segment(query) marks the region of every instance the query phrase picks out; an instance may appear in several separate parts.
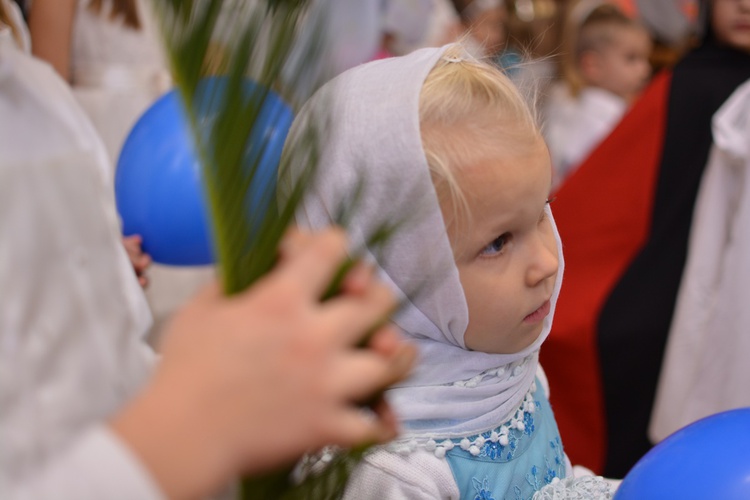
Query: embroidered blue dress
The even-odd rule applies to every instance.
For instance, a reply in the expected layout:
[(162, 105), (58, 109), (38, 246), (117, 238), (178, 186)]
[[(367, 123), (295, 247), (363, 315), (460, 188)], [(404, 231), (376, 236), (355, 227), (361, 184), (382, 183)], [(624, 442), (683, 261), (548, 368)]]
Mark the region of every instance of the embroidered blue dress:
[(537, 389), (529, 394), (514, 418), (491, 431), (465, 438), (451, 440), (453, 445), (445, 454), (463, 500), (527, 500), (532, 498), (534, 493), (557, 478), (565, 478), (566, 464), (558, 429), (544, 390), (537, 381)]

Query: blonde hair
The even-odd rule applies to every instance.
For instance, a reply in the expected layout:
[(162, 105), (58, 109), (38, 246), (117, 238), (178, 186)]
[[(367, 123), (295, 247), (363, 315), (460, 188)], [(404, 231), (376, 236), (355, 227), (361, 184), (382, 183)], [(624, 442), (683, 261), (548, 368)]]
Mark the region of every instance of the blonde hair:
[(450, 201), (455, 211), (446, 223), (450, 226), (461, 214), (469, 218), (465, 196), (460, 187), (455, 174), (464, 165), (469, 165), (496, 151), (529, 147), (539, 139), (540, 132), (534, 109), (533, 100), (529, 103), (510, 79), (496, 66), (470, 58), (460, 45), (455, 45), (447, 50), (425, 80), (420, 95), (419, 111), (422, 143), (434, 185), (442, 206), (445, 201)]
[(0, 0), (0, 24), (4, 25), (10, 28), (12, 35), (18, 46), (23, 46), (23, 41), (20, 29), (14, 22), (4, 3)]
[[(141, 23), (138, 11), (136, 0), (112, 0), (112, 6), (109, 15), (109, 19), (112, 20), (122, 17), (124, 25), (137, 30), (141, 28)], [(104, 0), (91, 0), (87, 7), (93, 12), (98, 14), (102, 13)]]
[(590, 51), (600, 51), (610, 46), (614, 43), (619, 32), (617, 29), (631, 29), (646, 30), (639, 22), (623, 13), (618, 7), (612, 4), (604, 3), (592, 9), (580, 19), (573, 15), (565, 27), (567, 44), (567, 48), (562, 60), (562, 78), (573, 96), (578, 96), (581, 91), (587, 84), (579, 69), (579, 62), (583, 54)]

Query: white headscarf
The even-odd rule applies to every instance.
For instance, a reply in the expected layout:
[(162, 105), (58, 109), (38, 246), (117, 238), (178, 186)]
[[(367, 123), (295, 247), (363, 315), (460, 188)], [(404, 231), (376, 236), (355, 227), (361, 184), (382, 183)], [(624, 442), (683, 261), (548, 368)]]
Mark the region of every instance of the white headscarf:
[[(562, 255), (550, 313), (545, 320), (542, 334), (531, 346), (516, 354), (491, 354), (467, 350), (464, 343), (464, 333), (468, 324), (468, 310), (420, 137), (419, 98), (424, 80), (445, 51), (445, 47), (421, 49), (403, 57), (380, 60), (351, 69), (328, 83), (304, 106), (292, 127), (287, 144), (293, 143), (311, 122), (322, 129), (319, 174), (297, 214), (297, 223), (304, 227), (321, 228), (333, 222), (340, 206), (363, 178), (360, 198), (351, 220), (349, 232), (353, 249), (362, 247), (370, 234), (383, 223), (407, 219), (407, 226), (395, 234), (382, 251), (373, 251), (380, 276), (401, 296), (410, 298), (394, 320), (407, 338), (418, 346), (420, 358), (411, 378), (388, 391), (387, 396), (407, 430), (432, 436), (456, 436), (489, 429), (500, 424), (518, 409), (534, 380), (539, 346), (549, 332), (562, 277)], [(555, 226), (559, 252), (561, 247)]]

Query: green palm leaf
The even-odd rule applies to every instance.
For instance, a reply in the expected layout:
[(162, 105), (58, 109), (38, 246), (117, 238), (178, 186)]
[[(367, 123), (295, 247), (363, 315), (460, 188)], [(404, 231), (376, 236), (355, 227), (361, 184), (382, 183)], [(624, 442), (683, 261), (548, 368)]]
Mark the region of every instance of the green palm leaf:
[[(233, 294), (243, 290), (273, 267), (279, 242), (294, 215), (294, 211), (315, 169), (315, 136), (301, 142), (297, 147), (310, 149), (307, 156), (313, 160), (285, 202), (280, 206), (273, 189), (262, 191), (260, 204), (265, 210), (249, 211), (249, 194), (258, 174), (266, 145), (263, 136), (264, 125), (258, 118), (267, 107), (269, 93), (272, 89), (282, 95), (291, 95), (281, 76), (300, 30), (305, 1), (248, 2), (234, 1), (156, 0), (157, 11), (163, 24), (167, 50), (176, 85), (184, 99), (203, 168), (203, 176), (211, 214), (219, 273), (226, 293)], [(206, 80), (210, 70), (222, 75), (221, 83), (209, 84)], [(295, 71), (303, 75), (309, 69), (302, 63)], [(260, 84), (251, 88), (246, 84), (248, 77)], [(311, 65), (315, 59), (308, 54), (302, 60)], [(311, 42), (308, 52), (316, 50), (316, 44)], [(292, 82), (297, 75), (291, 74), (286, 78)], [(280, 174), (288, 166), (279, 165)]]
[[(311, 129), (293, 143), (296, 150), (284, 158), (308, 158), (308, 163), (281, 201), (273, 188), (262, 190), (258, 202), (264, 210), (248, 210), (250, 193), (257, 190), (258, 177), (266, 144), (261, 117), (265, 113), (272, 90), (294, 106), (304, 100), (315, 86), (314, 78), (321, 73), (323, 20), (310, 15), (307, 0), (154, 0), (175, 82), (183, 99), (201, 162), (205, 188), (209, 202), (218, 270), (225, 293), (232, 294), (242, 291), (271, 269), (277, 259), (279, 243), (316, 172), (318, 139), (316, 129)], [(241, 495), (243, 499), (294, 499), (301, 498), (340, 499), (350, 473), (368, 447), (362, 444), (359, 448), (337, 452), (326, 466), (295, 481), (292, 466), (261, 477), (243, 479)], [(342, 280), (356, 260), (344, 262), (321, 301), (338, 293)], [(369, 245), (376, 246), (384, 243), (397, 228), (398, 224), (384, 226), (371, 235)], [(356, 191), (339, 212), (339, 222), (345, 226), (359, 196)], [(284, 177), (290, 166), (282, 161), (278, 177)], [(219, 81), (207, 79), (211, 74), (222, 75)], [(253, 87), (246, 84), (248, 77), (257, 82)]]

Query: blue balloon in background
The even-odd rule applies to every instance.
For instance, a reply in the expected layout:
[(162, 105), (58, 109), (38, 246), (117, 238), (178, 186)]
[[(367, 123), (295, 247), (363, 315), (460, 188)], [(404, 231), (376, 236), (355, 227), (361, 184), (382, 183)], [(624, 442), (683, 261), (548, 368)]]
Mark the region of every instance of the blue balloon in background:
[(687, 426), (668, 437), (648, 452), (625, 477), (615, 496), (615, 500), (672, 500), (745, 500), (750, 499), (750, 407), (712, 415)]
[[(206, 265), (214, 262), (214, 256), (209, 211), (202, 180), (202, 172), (186, 113), (180, 96), (174, 89), (157, 100), (139, 119), (126, 139), (119, 157), (115, 178), (115, 189), (117, 208), (123, 222), (124, 235), (139, 234), (143, 237), (143, 248), (155, 262), (171, 265)], [(248, 195), (248, 211), (264, 210), (263, 203), (269, 200), (264, 194), (275, 188), (276, 174), (284, 142), (293, 118), (292, 110), (275, 94), (250, 81), (244, 81), (243, 86), (249, 100), (264, 95), (263, 104), (245, 156), (245, 162), (252, 161), (252, 157), (262, 151), (259, 167)], [(211, 97), (198, 103), (199, 124), (210, 124), (216, 113), (216, 105), (227, 83), (227, 78), (213, 77), (202, 80), (195, 95)]]

